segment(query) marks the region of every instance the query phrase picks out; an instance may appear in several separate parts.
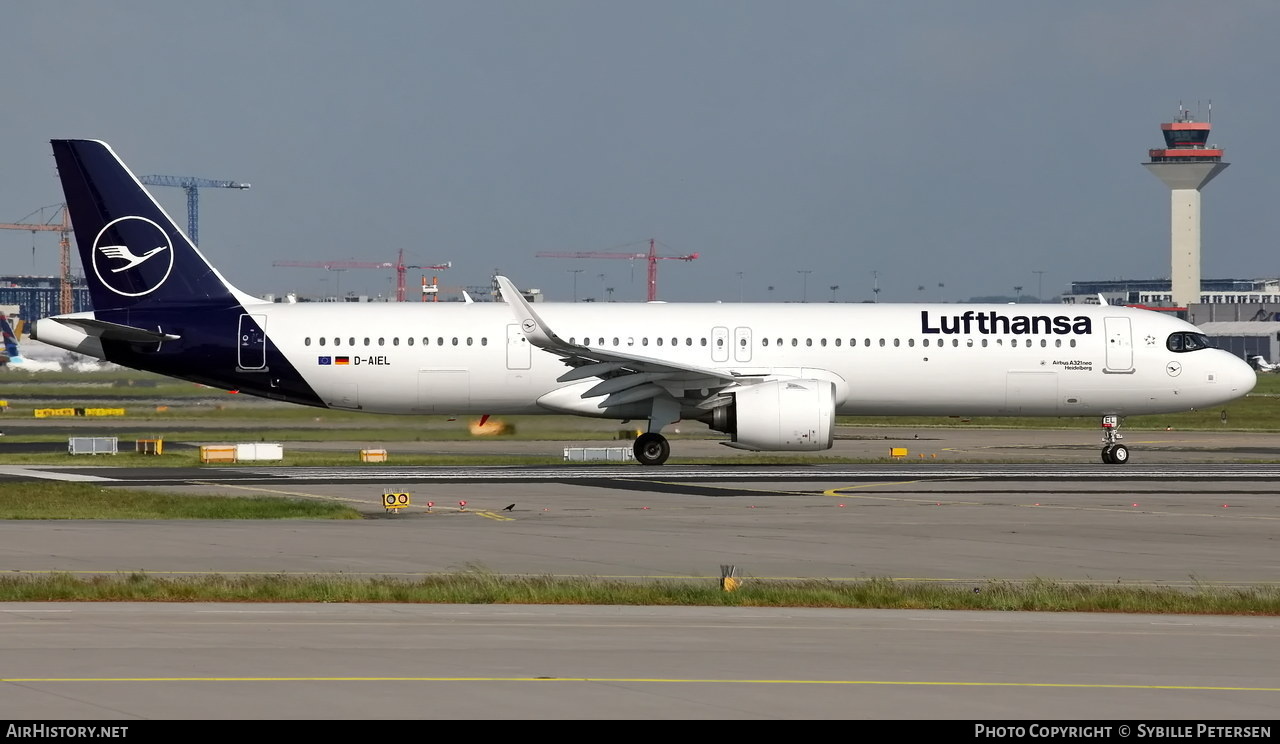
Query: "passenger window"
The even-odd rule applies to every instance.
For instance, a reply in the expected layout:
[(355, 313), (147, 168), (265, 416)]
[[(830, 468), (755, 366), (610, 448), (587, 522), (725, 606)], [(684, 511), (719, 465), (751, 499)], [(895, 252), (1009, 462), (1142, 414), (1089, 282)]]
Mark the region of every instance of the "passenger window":
[(908, 339), (908, 347), (914, 347), (915, 345), (915, 340), (913, 339)]
[(354, 337), (350, 337), (352, 338), (349, 338), (349, 344), (350, 346), (354, 346), (356, 345), (356, 341)]
[(366, 347), (370, 345), (370, 338), (366, 337), (363, 339), (363, 343)]
[(886, 345), (886, 341), (884, 338), (880, 338), (882, 339), (879, 339), (879, 343), (880, 347), (885, 347)]
[(767, 338), (762, 338), (761, 341), (761, 345), (766, 348), (769, 344), (769, 342)]
[(825, 347), (827, 346), (827, 340), (826, 338), (822, 338), (821, 340), (820, 338), (820, 346)]
[(968, 338), (970, 339), (966, 339), (966, 346), (969, 347), (973, 347), (974, 343), (973, 338)]
[(1076, 345), (1076, 338), (1075, 340), (1074, 338), (1069, 340), (1069, 346), (1071, 347), (1075, 347)]
[(320, 346), (325, 346), (328, 340), (324, 337), (319, 337), (318, 341)]
[(643, 337), (642, 340), (642, 346), (646, 346), (647, 347), (649, 343), (647, 337)]
[(798, 339), (796, 338), (792, 338), (791, 341), (791, 345), (794, 347), (798, 346)]
[(612, 341), (612, 345), (616, 347), (617, 346), (619, 345), (619, 338), (617, 337), (613, 337)]
[(837, 338), (833, 340), (836, 347), (840, 347), (842, 344), (842, 340), (841, 338)]
[(981, 346), (985, 348), (986, 347), (988, 346), (988, 339), (984, 338), (981, 341)]
[(407, 345), (411, 346), (414, 345), (414, 338), (412, 337), (408, 337), (406, 343), (407, 341)]
[(959, 339), (952, 339), (952, 343), (953, 347), (958, 347), (959, 345)]
[(385, 343), (385, 339), (383, 337), (379, 337), (378, 340), (378, 345), (382, 347)]
[(811, 338), (807, 338), (806, 341), (806, 346), (808, 347), (812, 347), (813, 345), (813, 341)]
[(926, 338), (922, 340), (922, 344), (925, 348), (926, 347), (930, 346), (930, 339)]
[(392, 345), (394, 346), (398, 346), (399, 344), (399, 339), (398, 337), (394, 337), (392, 341)]
[(1062, 339), (1055, 339), (1055, 347), (1061, 347), (1062, 345)]
[(473, 344), (473, 338), (471, 337), (467, 337), (466, 342), (467, 346), (472, 346)]
[(662, 337), (657, 337), (656, 342), (657, 346), (661, 346), (665, 343)]
[(740, 338), (740, 347), (746, 348), (747, 344), (747, 340), (746, 338), (742, 338), (741, 340)]
[(1042, 348), (1048, 347), (1047, 346), (1047, 340), (1042, 338), (1040, 344)]
[(304, 345), (306, 346), (310, 346), (311, 344), (311, 338), (307, 336), (304, 340)]
[(896, 338), (894, 339), (893, 340), (893, 344), (895, 348), (900, 346), (900, 339)]
[(453, 346), (457, 346), (459, 342), (459, 340), (457, 337), (453, 337), (452, 340), (452, 344)]
[(442, 337), (438, 337), (437, 340), (437, 345), (442, 346), (444, 345), (444, 338)]

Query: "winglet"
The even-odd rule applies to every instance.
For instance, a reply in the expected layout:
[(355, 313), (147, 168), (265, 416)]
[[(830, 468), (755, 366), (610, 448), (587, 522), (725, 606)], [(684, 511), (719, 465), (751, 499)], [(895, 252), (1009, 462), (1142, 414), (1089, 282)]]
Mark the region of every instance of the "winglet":
[(569, 348), (570, 346), (553, 332), (541, 319), (511, 281), (504, 276), (495, 276), (494, 280), (498, 285), (502, 300), (510, 305), (520, 323), (520, 327), (531, 344), (544, 349)]
[(1108, 304), (1104, 295), (1099, 291), (1098, 298), (1099, 304), (1103, 306), (1107, 306)]

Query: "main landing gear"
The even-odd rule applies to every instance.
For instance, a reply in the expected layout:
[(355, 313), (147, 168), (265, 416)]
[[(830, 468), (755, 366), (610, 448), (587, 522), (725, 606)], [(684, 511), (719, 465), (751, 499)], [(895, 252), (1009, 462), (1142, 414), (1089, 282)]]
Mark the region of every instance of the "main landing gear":
[(1117, 442), (1123, 437), (1119, 432), (1119, 418), (1114, 415), (1109, 415), (1102, 418), (1104, 445), (1101, 452), (1102, 462), (1109, 464), (1123, 464), (1129, 461), (1129, 452), (1126, 446)]
[(655, 432), (647, 432), (636, 438), (634, 446), (634, 453), (637, 461), (643, 465), (663, 465), (670, 455), (670, 446), (668, 440), (660, 434)]
[(664, 464), (670, 455), (670, 446), (668, 440), (659, 433), (663, 427), (680, 419), (680, 404), (668, 395), (653, 397), (647, 432), (637, 437), (633, 449), (636, 460), (642, 465), (657, 466)]

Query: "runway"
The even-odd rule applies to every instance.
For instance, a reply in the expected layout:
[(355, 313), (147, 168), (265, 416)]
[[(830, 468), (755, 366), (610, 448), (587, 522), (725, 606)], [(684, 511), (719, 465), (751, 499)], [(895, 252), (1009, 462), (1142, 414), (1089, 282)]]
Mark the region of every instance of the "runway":
[[(368, 605), (50, 604), (0, 605), (0, 717), (25, 720), (237, 719), (356, 720), (375, 722), (388, 719), (511, 720), (855, 720), (1102, 721), (1156, 724), (1169, 720), (1273, 722), (1280, 693), (1274, 670), (1280, 638), (1275, 618), (1121, 616), (1117, 615), (739, 608)], [(972, 737), (974, 724), (955, 724), (954, 735)]]
[[(1280, 618), (679, 608), (344, 605), (90, 605), (59, 603), (0, 606), (0, 651), (10, 662), (0, 679), (0, 716), (68, 718), (806, 719), (1270, 719), (1280, 699), (1273, 671), (1280, 658)], [(1276, 584), (1280, 579), (1280, 502), (1274, 490), (1277, 465), (1182, 463), (1156, 465), (905, 463), (883, 465), (293, 468), (247, 466), (200, 469), (8, 466), (0, 479), (93, 478), (102, 486), (343, 501), (369, 517), (358, 521), (0, 521), (0, 567), (9, 573), (298, 574), (411, 577), (458, 572), (716, 582), (722, 565), (734, 565), (745, 580), (888, 578), (980, 588), (993, 579), (1179, 586)], [(388, 514), (381, 497), (392, 490), (411, 494), (411, 508)]]

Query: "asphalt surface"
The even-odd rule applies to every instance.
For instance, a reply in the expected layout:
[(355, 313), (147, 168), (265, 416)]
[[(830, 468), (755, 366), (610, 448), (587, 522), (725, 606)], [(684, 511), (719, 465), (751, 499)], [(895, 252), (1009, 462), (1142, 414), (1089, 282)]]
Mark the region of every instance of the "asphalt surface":
[[(485, 606), (9, 603), (0, 606), (0, 718), (70, 719), (815, 719), (1107, 720), (1112, 721), (1271, 720), (1279, 706), (1280, 618), (786, 609)], [(1275, 450), (1275, 437), (1166, 433), (1129, 436), (1136, 457), (1126, 466), (1102, 465), (1091, 432), (983, 434), (975, 438), (948, 434), (909, 449), (941, 456), (872, 465), (753, 466), (738, 463), (654, 468), (626, 465), (531, 468), (404, 467), (282, 468), (261, 464), (199, 469), (148, 468), (131, 454), (127, 466), (3, 467), (0, 480), (88, 479), (106, 488), (125, 486), (191, 493), (283, 495), (351, 503), (369, 519), (346, 522), (89, 521), (56, 519), (0, 523), (0, 568), (12, 574), (148, 572), (161, 575), (329, 573), (410, 577), (464, 571), (715, 583), (728, 564), (746, 581), (820, 578), (840, 582), (876, 577), (983, 588), (996, 579), (1178, 586), (1274, 584), (1280, 580), (1278, 466), (1246, 461)], [(382, 499), (389, 491), (410, 493), (411, 506), (388, 513)], [(845, 439), (847, 451), (880, 449), (891, 440)], [(492, 442), (489, 449), (549, 444)]]

